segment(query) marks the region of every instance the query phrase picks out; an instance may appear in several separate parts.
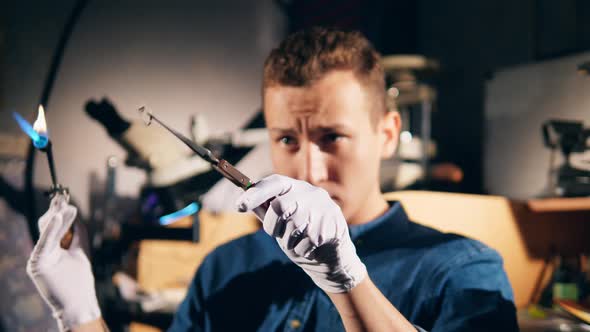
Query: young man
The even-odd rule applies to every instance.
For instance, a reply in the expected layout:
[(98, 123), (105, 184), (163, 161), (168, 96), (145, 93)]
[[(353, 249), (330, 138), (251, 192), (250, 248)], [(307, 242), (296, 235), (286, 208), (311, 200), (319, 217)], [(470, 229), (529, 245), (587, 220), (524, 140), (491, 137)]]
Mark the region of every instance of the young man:
[[(511, 288), (502, 267), (502, 260), (495, 251), (478, 242), (455, 235), (445, 234), (409, 221), (400, 203), (384, 201), (380, 191), (378, 177), (380, 161), (394, 154), (400, 127), (399, 114), (386, 111), (384, 77), (377, 53), (360, 33), (317, 28), (292, 34), (276, 49), (272, 51), (265, 63), (263, 93), (264, 113), (271, 140), (271, 151), (275, 174), (265, 178), (243, 194), (236, 203), (241, 211), (253, 210), (263, 222), (263, 230), (221, 246), (208, 256), (200, 267), (172, 324), (170, 331), (276, 331), (325, 331), (345, 329), (349, 331), (517, 331)], [(101, 330), (100, 312), (93, 297), (94, 291), (85, 281), (85, 289), (67, 290), (57, 288), (56, 267), (41, 269), (36, 248), (32, 256), (29, 270), (42, 294), (47, 298), (64, 325), (79, 330)], [(63, 221), (61, 230), (51, 232), (46, 229), (37, 246), (48, 247), (43, 243), (56, 243), (67, 227), (66, 218), (56, 218)], [(80, 263), (85, 257), (75, 257), (75, 263), (69, 263), (84, 280), (93, 280), (88, 267)], [(65, 255), (63, 250), (53, 244), (54, 252), (45, 256)], [(61, 215), (52, 209), (47, 215)]]

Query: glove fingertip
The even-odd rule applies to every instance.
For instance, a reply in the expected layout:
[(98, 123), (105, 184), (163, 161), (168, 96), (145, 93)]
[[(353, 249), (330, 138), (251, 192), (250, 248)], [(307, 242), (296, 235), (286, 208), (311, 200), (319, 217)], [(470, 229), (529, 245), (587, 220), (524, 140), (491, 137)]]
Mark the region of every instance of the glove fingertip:
[(253, 202), (257, 200), (257, 195), (260, 190), (259, 188), (251, 188), (246, 191), (247, 192), (242, 193), (236, 201), (236, 206), (239, 212), (245, 212), (253, 209), (257, 206), (253, 206)]
[(249, 210), (248, 205), (246, 202), (241, 202), (237, 203), (237, 208), (239, 212), (247, 212)]

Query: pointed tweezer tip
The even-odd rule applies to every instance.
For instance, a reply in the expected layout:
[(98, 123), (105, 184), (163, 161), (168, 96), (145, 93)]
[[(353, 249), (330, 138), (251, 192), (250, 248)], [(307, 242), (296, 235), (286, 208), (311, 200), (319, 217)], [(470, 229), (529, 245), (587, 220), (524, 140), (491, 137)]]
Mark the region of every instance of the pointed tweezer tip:
[(149, 110), (147, 110), (146, 106), (142, 106), (138, 108), (138, 112), (139, 112), (143, 121), (146, 126), (149, 126), (151, 123), (153, 116)]

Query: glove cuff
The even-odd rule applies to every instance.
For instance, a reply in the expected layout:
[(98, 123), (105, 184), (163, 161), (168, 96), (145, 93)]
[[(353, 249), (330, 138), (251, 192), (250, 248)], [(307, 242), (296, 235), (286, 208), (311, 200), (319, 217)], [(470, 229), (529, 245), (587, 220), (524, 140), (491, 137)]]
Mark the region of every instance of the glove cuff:
[(101, 316), (101, 312), (98, 303), (93, 303), (90, 307), (85, 310), (81, 312), (78, 312), (74, 315), (71, 314), (67, 315), (64, 314), (64, 310), (58, 312), (54, 312), (53, 315), (57, 322), (58, 326), (60, 332), (71, 331), (73, 328), (92, 321), (99, 319)]
[(356, 249), (352, 241), (348, 238), (341, 245), (339, 252), (339, 264), (326, 275), (320, 276), (314, 273), (315, 274), (309, 274), (316, 285), (326, 292), (331, 293), (343, 293), (348, 292), (354, 288), (364, 280), (367, 275), (367, 269), (356, 253)]

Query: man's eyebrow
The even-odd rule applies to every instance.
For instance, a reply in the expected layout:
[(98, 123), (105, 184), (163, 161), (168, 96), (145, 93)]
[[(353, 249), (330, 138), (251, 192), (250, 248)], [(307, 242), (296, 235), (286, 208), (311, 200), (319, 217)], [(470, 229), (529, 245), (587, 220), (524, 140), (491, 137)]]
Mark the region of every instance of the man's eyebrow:
[[(350, 126), (342, 124), (335, 124), (333, 125), (329, 125), (319, 126), (312, 128), (309, 129), (309, 131), (314, 132), (325, 132), (342, 131), (346, 131), (350, 130)], [(267, 129), (271, 132), (284, 133), (297, 133), (297, 130), (290, 128), (284, 128), (272, 127)]]
[(274, 127), (272, 128), (268, 128), (268, 130), (272, 132), (289, 133), (294, 133), (297, 131), (291, 128), (278, 128)]
[(324, 132), (339, 131), (346, 131), (350, 130), (350, 126), (341, 124), (336, 124), (332, 125), (324, 126), (319, 126), (310, 130), (314, 131)]

